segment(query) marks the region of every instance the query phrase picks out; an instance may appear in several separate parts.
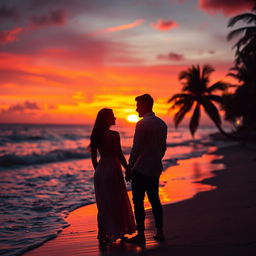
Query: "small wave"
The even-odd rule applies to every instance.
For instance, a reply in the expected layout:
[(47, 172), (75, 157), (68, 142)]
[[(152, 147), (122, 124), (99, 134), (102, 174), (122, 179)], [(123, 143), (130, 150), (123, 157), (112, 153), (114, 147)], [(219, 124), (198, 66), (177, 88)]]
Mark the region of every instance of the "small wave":
[(5, 143), (12, 142), (16, 142), (14, 143), (27, 141), (29, 142), (30, 141), (32, 142), (41, 140), (46, 139), (45, 137), (41, 136), (26, 135), (16, 134), (18, 135), (15, 134), (11, 135), (3, 137), (0, 138), (0, 142), (3, 146)]
[(57, 141), (68, 140), (72, 140), (74, 141), (83, 139), (87, 139), (90, 137), (88, 136), (84, 136), (80, 135), (72, 134), (55, 135), (49, 135), (49, 134), (44, 136), (36, 135), (30, 135), (18, 134), (14, 134), (8, 136), (0, 137), (0, 145), (4, 145), (6, 143), (15, 143), (28, 142), (32, 142), (46, 140)]
[(57, 150), (51, 151), (45, 154), (38, 154), (24, 155), (8, 154), (0, 157), (0, 166), (3, 167), (24, 166), (49, 163), (63, 161), (73, 159), (79, 159), (88, 158), (90, 157), (90, 153), (85, 150), (78, 149), (76, 150)]
[(195, 140), (188, 140), (178, 143), (168, 143), (167, 146), (168, 147), (186, 146), (190, 146), (195, 144), (199, 144), (204, 146), (208, 146), (213, 144), (213, 143), (207, 140), (197, 139), (193, 139)]

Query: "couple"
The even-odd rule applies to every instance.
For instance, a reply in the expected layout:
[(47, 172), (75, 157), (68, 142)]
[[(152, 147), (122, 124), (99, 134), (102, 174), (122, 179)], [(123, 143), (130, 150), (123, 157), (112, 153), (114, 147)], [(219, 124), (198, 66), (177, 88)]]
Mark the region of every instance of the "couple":
[[(166, 148), (167, 127), (165, 123), (152, 112), (153, 103), (153, 99), (148, 93), (134, 98), (137, 102), (137, 111), (140, 117), (144, 117), (136, 125), (135, 135), (128, 165), (122, 152), (119, 133), (108, 128), (115, 124), (115, 118), (111, 109), (105, 109), (99, 110), (91, 136), (91, 155), (93, 166), (95, 170), (94, 179), (96, 202), (98, 210), (98, 239), (100, 244), (114, 241), (119, 238), (125, 239), (124, 234), (132, 234), (136, 231), (132, 209), (128, 196), (121, 168), (121, 164), (125, 169), (125, 177), (126, 181), (131, 181), (132, 192), (137, 230), (137, 235), (129, 239), (126, 239), (127, 242), (141, 244), (145, 243), (144, 225), (145, 218), (144, 199), (145, 191), (151, 204), (157, 232), (153, 239), (160, 241), (164, 240), (163, 227), (163, 214), (158, 192), (159, 184), (159, 178), (162, 171), (162, 161)], [(97, 160), (97, 154), (98, 150), (100, 155), (100, 161)]]

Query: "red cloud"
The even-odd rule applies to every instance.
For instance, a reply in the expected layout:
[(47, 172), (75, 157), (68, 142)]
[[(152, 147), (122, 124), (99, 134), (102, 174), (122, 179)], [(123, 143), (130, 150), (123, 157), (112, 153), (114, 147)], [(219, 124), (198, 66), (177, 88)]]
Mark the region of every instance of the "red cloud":
[(141, 24), (145, 22), (146, 21), (142, 19), (138, 19), (131, 23), (118, 26), (107, 28), (99, 32), (115, 32), (125, 30), (131, 29), (135, 27), (140, 26)]
[(246, 0), (224, 0), (226, 1), (220, 0), (199, 0), (199, 4), (200, 8), (207, 12), (211, 14), (213, 14), (217, 12), (222, 12), (226, 15), (232, 15), (241, 12), (245, 10), (251, 9), (252, 5), (252, 1)]
[(163, 60), (167, 60), (180, 61), (185, 60), (185, 59), (184, 55), (176, 53), (170, 52), (172, 53), (170, 53), (166, 55), (161, 55), (157, 56), (158, 59)]
[(58, 10), (51, 11), (48, 15), (38, 16), (32, 16), (30, 19), (32, 25), (37, 26), (41, 26), (58, 25), (64, 25), (66, 22), (67, 14), (65, 9), (56, 9)]
[(169, 20), (165, 20), (159, 19), (157, 22), (152, 24), (152, 26), (156, 29), (164, 31), (165, 30), (169, 30), (175, 27), (178, 27), (178, 24), (174, 21)]
[(18, 27), (10, 30), (3, 31), (0, 31), (0, 44), (4, 44), (14, 41), (18, 39), (18, 35), (22, 33), (23, 31), (24, 33), (24, 28)]

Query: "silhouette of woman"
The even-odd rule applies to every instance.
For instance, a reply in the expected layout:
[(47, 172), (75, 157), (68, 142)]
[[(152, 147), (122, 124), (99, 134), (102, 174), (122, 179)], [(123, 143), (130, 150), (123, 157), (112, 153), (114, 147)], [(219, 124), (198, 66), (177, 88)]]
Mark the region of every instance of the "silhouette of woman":
[[(92, 164), (95, 170), (94, 178), (94, 182), (96, 201), (98, 212), (97, 221), (98, 219), (98, 239), (100, 244), (114, 241), (119, 238), (123, 238), (124, 234), (131, 234), (135, 232), (135, 224), (132, 210), (125, 184), (121, 168), (121, 164), (126, 170), (127, 176), (130, 170), (122, 151), (120, 141), (120, 134), (116, 131), (110, 130), (110, 126), (115, 125), (115, 121), (116, 119), (111, 109), (104, 108), (98, 112), (91, 136), (91, 144), (90, 142)], [(97, 152), (100, 152), (100, 161), (97, 160)]]

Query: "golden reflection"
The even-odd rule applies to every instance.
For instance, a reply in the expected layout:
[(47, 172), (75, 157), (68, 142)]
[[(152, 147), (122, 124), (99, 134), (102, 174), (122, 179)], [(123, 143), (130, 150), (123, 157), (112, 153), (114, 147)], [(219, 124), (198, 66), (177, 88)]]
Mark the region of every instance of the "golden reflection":
[[(160, 184), (164, 182), (165, 186), (159, 186), (159, 193), (160, 199), (162, 204), (167, 204), (176, 202), (191, 198), (200, 192), (215, 189), (215, 187), (210, 185), (200, 183), (201, 180), (212, 177), (214, 175), (210, 172), (213, 170), (220, 170), (224, 168), (223, 164), (213, 164), (212, 161), (220, 158), (220, 156), (212, 155), (203, 155), (203, 156), (191, 159), (181, 160), (182, 164), (170, 167), (164, 171), (160, 178)], [(145, 195), (144, 205), (145, 209), (150, 209), (151, 205), (148, 199), (147, 195)], [(132, 203), (132, 196), (130, 191), (129, 193), (130, 199)]]
[(164, 171), (160, 178), (160, 182), (166, 182), (165, 186), (160, 188), (159, 192), (161, 201), (164, 204), (171, 203), (187, 199), (192, 197), (199, 192), (210, 190), (214, 189), (216, 187), (209, 185), (200, 183), (200, 181), (213, 176), (211, 170), (220, 170), (224, 169), (223, 164), (212, 163), (213, 160), (220, 158), (220, 156), (212, 155), (208, 155), (206, 154), (200, 157), (179, 161), (183, 163), (182, 164), (170, 167)]

